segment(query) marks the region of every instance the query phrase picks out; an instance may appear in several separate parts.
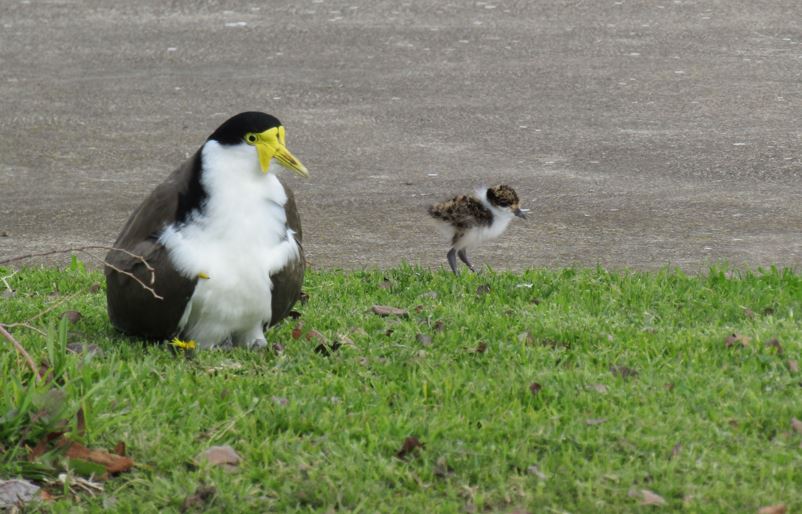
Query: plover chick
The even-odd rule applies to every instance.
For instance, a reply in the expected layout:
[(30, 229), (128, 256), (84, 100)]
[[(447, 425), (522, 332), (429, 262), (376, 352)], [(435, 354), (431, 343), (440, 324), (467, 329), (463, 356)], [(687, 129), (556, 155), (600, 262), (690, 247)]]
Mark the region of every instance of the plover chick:
[(495, 238), (502, 234), (514, 216), (525, 219), (526, 216), (519, 206), (519, 199), (514, 189), (507, 185), (498, 185), (488, 188), (481, 188), (476, 191), (476, 196), (460, 195), (447, 201), (430, 206), (427, 211), (435, 219), (442, 230), (451, 240), (451, 247), (447, 255), (448, 262), (454, 274), (458, 274), (456, 257), (466, 264), (471, 271), (476, 272), (467, 255), (467, 250), (475, 248), (485, 241)]

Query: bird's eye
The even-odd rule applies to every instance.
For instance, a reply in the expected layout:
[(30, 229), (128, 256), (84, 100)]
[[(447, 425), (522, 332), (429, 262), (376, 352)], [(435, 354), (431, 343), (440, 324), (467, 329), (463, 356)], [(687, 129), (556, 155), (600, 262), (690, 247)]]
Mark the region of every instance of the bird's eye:
[(255, 134), (250, 134), (246, 135), (246, 140), (247, 142), (252, 144), (256, 142), (257, 138)]
[(509, 206), (509, 203), (505, 201), (501, 201), (497, 204), (501, 207), (504, 208)]

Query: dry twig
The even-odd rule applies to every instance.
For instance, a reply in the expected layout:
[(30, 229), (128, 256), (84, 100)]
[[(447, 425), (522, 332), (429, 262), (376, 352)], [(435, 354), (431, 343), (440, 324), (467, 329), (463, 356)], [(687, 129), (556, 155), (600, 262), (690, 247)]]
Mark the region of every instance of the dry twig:
[(89, 252), (88, 250), (99, 249), (110, 251), (118, 251), (130, 256), (142, 262), (150, 274), (150, 285), (155, 284), (155, 270), (147, 261), (144, 257), (133, 253), (123, 249), (101, 245), (90, 245), (86, 246), (78, 247), (29, 254), (21, 256), (0, 260), (0, 265), (21, 260), (63, 253), (79, 252), (86, 255), (119, 273), (131, 278), (152, 295), (155, 299), (164, 300), (156, 291), (130, 272), (125, 271), (111, 264), (105, 260)]
[(21, 344), (8, 332), (3, 324), (0, 324), (0, 335), (2, 335), (14, 346), (17, 351), (27, 362), (38, 382), (42, 378), (36, 365), (32, 358)]

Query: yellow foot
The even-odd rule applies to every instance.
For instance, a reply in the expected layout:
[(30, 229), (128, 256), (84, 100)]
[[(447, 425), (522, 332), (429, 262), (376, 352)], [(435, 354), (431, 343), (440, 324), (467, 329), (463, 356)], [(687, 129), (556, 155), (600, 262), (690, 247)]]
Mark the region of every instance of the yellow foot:
[(194, 350), (196, 347), (196, 343), (194, 340), (190, 340), (184, 341), (176, 337), (169, 343), (177, 348), (185, 350)]

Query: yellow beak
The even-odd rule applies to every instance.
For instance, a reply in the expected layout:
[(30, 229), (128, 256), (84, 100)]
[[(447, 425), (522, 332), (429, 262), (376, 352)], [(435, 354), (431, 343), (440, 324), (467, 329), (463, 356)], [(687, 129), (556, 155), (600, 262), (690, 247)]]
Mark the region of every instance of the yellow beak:
[(284, 138), (284, 127), (275, 127), (258, 134), (253, 134), (255, 141), (249, 142), (256, 148), (261, 169), (263, 173), (267, 173), (271, 160), (275, 158), (277, 162), (285, 168), (303, 177), (309, 177), (309, 173), (305, 166), (287, 149), (283, 142)]

